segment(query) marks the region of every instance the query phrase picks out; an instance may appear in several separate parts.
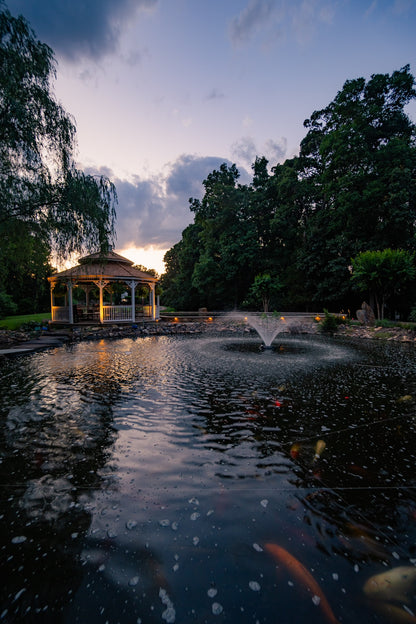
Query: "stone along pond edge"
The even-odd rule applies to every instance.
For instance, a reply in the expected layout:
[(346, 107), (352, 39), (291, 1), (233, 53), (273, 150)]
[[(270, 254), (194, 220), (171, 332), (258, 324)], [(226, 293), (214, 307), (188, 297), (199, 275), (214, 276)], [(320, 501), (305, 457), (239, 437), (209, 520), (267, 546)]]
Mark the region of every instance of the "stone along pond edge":
[[(0, 355), (9, 355), (26, 353), (59, 346), (68, 343), (75, 343), (90, 340), (113, 339), (194, 334), (256, 335), (256, 331), (242, 322), (219, 319), (211, 322), (204, 321), (182, 322), (164, 321), (148, 322), (141, 324), (125, 326), (120, 325), (104, 326), (78, 326), (66, 328), (59, 328), (53, 327), (36, 332), (32, 331), (22, 331), (0, 330)], [(333, 337), (342, 336), (361, 339), (371, 339), (412, 343), (416, 344), (416, 330), (399, 327), (376, 327), (346, 324), (339, 326)], [(306, 334), (321, 334), (319, 323), (303, 320), (293, 326), (286, 329), (280, 333), (293, 335)]]

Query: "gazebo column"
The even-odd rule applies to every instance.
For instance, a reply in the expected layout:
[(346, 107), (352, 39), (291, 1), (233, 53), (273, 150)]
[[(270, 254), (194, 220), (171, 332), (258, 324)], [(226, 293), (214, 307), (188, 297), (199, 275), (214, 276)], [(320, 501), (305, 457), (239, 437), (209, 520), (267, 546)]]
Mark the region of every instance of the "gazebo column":
[(134, 281), (136, 280), (132, 280), (125, 283), (130, 287), (131, 293), (131, 306), (132, 310), (131, 317), (133, 324), (135, 321), (135, 290), (137, 286), (138, 282)]
[(151, 307), (152, 315), (152, 320), (156, 320), (156, 303), (155, 290), (155, 286), (154, 282), (149, 284), (150, 289), (149, 296), (150, 301), (149, 302)]
[(109, 284), (109, 280), (99, 280), (93, 283), (99, 288), (99, 305), (100, 323), (104, 323), (103, 300), (103, 292), (105, 287)]
[(50, 288), (51, 306), (51, 317), (52, 323), (55, 319), (54, 318), (54, 309), (55, 303), (54, 292), (55, 284), (51, 282), (50, 283)]
[(85, 303), (87, 310), (89, 306), (89, 295), (92, 288), (92, 285), (90, 284), (83, 284), (79, 287), (84, 291), (85, 295), (85, 299), (86, 303)]
[(68, 297), (68, 319), (70, 324), (74, 324), (73, 311), (73, 302), (72, 289), (73, 285), (71, 281), (67, 281), (69, 282), (66, 282)]

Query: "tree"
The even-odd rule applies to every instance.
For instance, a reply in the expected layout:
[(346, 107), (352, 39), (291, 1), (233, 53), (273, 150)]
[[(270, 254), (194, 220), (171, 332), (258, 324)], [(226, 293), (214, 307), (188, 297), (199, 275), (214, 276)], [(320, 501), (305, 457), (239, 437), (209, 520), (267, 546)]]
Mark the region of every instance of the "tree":
[(190, 199), (191, 210), (195, 213), (195, 223), (199, 228), (199, 241), (200, 251), (192, 276), (192, 284), (199, 294), (201, 305), (212, 309), (226, 307), (235, 307), (245, 296), (256, 271), (255, 267), (259, 257), (259, 247), (254, 224), (250, 214), (250, 198), (246, 187), (237, 185), (239, 173), (235, 165), (229, 167), (224, 162), (218, 170), (214, 170), (204, 181), (205, 193), (202, 200)]
[[(273, 167), (271, 177), (269, 181), (269, 194), (273, 197), (274, 205), (273, 216), (270, 223), (270, 229), (271, 243), (268, 255), (269, 261), (267, 271), (278, 272), (282, 283), (281, 298), (285, 305), (297, 307), (308, 306), (312, 298), (313, 291), (309, 292), (306, 283), (306, 275), (299, 261), (300, 254), (304, 243), (304, 215), (307, 209), (307, 183), (300, 178), (299, 158), (295, 157)], [(298, 288), (301, 283), (303, 288)]]
[(308, 133), (301, 143), (299, 176), (304, 181), (307, 200), (304, 213), (304, 242), (299, 261), (315, 300), (326, 301), (344, 299), (348, 293), (347, 266), (351, 257), (364, 250), (401, 246), (405, 249), (414, 250), (416, 226), (416, 171), (415, 126), (405, 113), (404, 108), (415, 96), (414, 79), (409, 70), (409, 65), (391, 74), (374, 74), (367, 83), (364, 78), (347, 81), (334, 100), (323, 110), (315, 111), (305, 123)]
[(149, 274), (156, 278), (160, 277), (159, 276), (158, 271), (157, 273), (156, 269), (150, 268), (150, 269), (145, 266), (141, 264), (136, 264), (132, 267)]
[(2, 243), (0, 250), (0, 264), (4, 263), (18, 244), (31, 246), (33, 237), (63, 258), (75, 251), (89, 251), (107, 247), (114, 237), (115, 208), (117, 201), (115, 187), (107, 178), (88, 175), (76, 168), (73, 159), (75, 147), (75, 123), (54, 97), (51, 82), (55, 75), (55, 62), (53, 51), (38, 40), (23, 16), (13, 17), (0, 0), (0, 236)]
[[(367, 81), (363, 78), (348, 81), (327, 108), (314, 112), (305, 123), (307, 134), (302, 142), (299, 156), (278, 164), (269, 171), (267, 158), (255, 157), (252, 183), (245, 187), (238, 183), (239, 173), (235, 165), (229, 166), (224, 163), (203, 182), (205, 193), (202, 199), (190, 199), (197, 235), (191, 245), (185, 236), (171, 251), (166, 281), (172, 300), (180, 300), (180, 292), (192, 293), (199, 306), (222, 308), (241, 305), (246, 300), (256, 275), (278, 275), (282, 286), (279, 296), (282, 307), (348, 307), (357, 296), (353, 289), (348, 268), (351, 258), (364, 251), (399, 247), (410, 252), (416, 250), (416, 127), (405, 113), (405, 107), (416, 95), (414, 78), (407, 66), (390, 74), (375, 74)], [(180, 267), (181, 278), (176, 282), (175, 267)], [(187, 256), (185, 273), (183, 258)]]
[(182, 232), (182, 239), (169, 250), (165, 253), (164, 260), (166, 269), (161, 279), (161, 283), (163, 290), (163, 299), (164, 303), (179, 310), (193, 310), (200, 307), (200, 299), (197, 291), (195, 287), (192, 283), (192, 277), (195, 265), (198, 261), (200, 256), (200, 243), (199, 239), (200, 231), (199, 225), (191, 224)]
[(384, 317), (385, 304), (393, 295), (397, 293), (412, 280), (416, 277), (416, 270), (414, 262), (415, 258), (415, 254), (404, 250), (395, 250), (388, 248), (387, 249), (375, 251), (370, 250), (359, 253), (356, 257), (352, 259), (352, 273), (351, 278), (356, 288), (361, 291), (368, 291), (370, 296), (374, 297), (377, 309), (377, 317), (382, 320)]
[(47, 278), (53, 271), (50, 261), (50, 250), (48, 245), (40, 238), (33, 235), (30, 229), (24, 227), (23, 223), (15, 224), (17, 230), (9, 229), (2, 239), (0, 253), (2, 260), (0, 264), (0, 282), (3, 292), (7, 293), (13, 299), (12, 294), (19, 293), (14, 299), (17, 306), (16, 313), (25, 314), (39, 312), (47, 310), (50, 304), (50, 290)]
[(272, 297), (279, 292), (282, 286), (281, 282), (277, 277), (273, 277), (269, 274), (258, 274), (255, 278), (250, 290), (250, 294), (253, 298), (262, 300), (263, 310), (266, 314), (269, 310), (269, 304)]

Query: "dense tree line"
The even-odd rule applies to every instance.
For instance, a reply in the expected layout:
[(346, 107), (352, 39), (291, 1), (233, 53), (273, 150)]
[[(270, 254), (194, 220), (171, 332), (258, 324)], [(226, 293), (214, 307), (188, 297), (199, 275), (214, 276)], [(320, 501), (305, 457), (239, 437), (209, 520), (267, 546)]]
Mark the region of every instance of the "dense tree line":
[(0, 0), (0, 314), (14, 311), (23, 313), (48, 310), (50, 298), (46, 278), (51, 272), (50, 258), (53, 251), (62, 258), (76, 251), (91, 251), (107, 247), (114, 234), (115, 207), (117, 200), (115, 188), (108, 179), (85, 174), (75, 166), (74, 160), (76, 128), (72, 119), (55, 99), (52, 84), (55, 73), (55, 62), (53, 50), (39, 40), (23, 16), (13, 17)]
[[(363, 281), (351, 279), (352, 259), (362, 252), (389, 249), (415, 251), (416, 201), (416, 129), (404, 109), (416, 95), (414, 78), (406, 66), (390, 74), (375, 74), (367, 81), (363, 78), (347, 81), (331, 103), (324, 110), (315, 111), (304, 123), (307, 133), (301, 143), (299, 155), (271, 168), (265, 157), (257, 157), (252, 167), (252, 182), (247, 185), (238, 184), (239, 173), (235, 165), (224, 164), (203, 181), (205, 191), (202, 199), (189, 199), (195, 221), (183, 231), (182, 239), (165, 254), (166, 272), (163, 278), (164, 302), (178, 309), (259, 307), (259, 301), (253, 298), (253, 286), (257, 276), (267, 276), (279, 286), (271, 294), (270, 305), (276, 309), (351, 308), (363, 300)], [(406, 296), (401, 299), (399, 289), (390, 305), (401, 307), (403, 312), (416, 302), (411, 283), (407, 282)]]

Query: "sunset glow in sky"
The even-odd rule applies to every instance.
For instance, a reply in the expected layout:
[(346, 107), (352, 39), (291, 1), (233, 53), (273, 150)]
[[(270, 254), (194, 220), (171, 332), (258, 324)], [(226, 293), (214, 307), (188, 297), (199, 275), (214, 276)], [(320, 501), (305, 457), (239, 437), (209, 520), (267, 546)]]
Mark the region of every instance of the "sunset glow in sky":
[[(187, 199), (202, 196), (202, 180), (223, 162), (236, 163), (242, 182), (250, 182), (251, 166), (257, 155), (269, 158), (270, 167), (298, 153), (300, 140), (307, 134), (302, 121), (331, 102), (346, 80), (379, 73), (390, 73), (409, 63), (412, 74), (416, 75), (416, 0), (86, 0), (47, 0), (5, 0), (11, 14), (24, 14), (39, 38), (51, 46), (58, 62), (55, 94), (77, 123), (78, 166), (90, 172), (104, 172), (116, 185), (119, 198), (116, 251), (145, 266), (163, 272), (163, 253), (181, 239), (182, 230), (194, 220)], [(416, 121), (416, 104), (407, 109), (411, 118)]]

